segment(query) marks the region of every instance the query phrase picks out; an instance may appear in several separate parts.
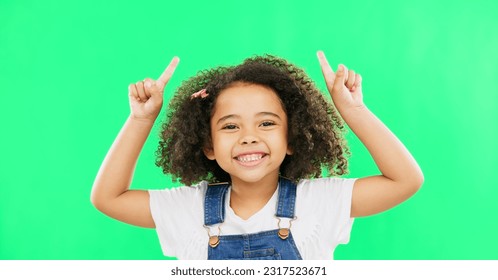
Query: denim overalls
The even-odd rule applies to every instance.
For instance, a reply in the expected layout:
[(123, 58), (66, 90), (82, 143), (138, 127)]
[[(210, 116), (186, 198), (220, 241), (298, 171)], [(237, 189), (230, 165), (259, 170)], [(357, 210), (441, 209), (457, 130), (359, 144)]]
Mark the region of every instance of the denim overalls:
[[(302, 259), (299, 253), (292, 236), (289, 224), (289, 228), (283, 228), (251, 234), (233, 235), (210, 236), (208, 247), (208, 259), (217, 260), (298, 260)], [(228, 183), (209, 185), (205, 196), (204, 211), (204, 219), (205, 227), (223, 223), (225, 216), (225, 197), (229, 187)], [(296, 193), (296, 185), (289, 180), (284, 178), (279, 178), (278, 199), (276, 216), (278, 219), (278, 227), (280, 227), (280, 218), (284, 218), (295, 219), (294, 212)]]

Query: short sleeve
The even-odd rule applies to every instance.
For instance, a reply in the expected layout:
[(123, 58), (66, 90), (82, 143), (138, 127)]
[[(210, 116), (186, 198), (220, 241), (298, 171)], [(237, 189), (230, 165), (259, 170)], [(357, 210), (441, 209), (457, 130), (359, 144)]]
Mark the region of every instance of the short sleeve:
[(297, 215), (296, 228), (299, 220), (300, 225), (299, 232), (296, 232), (296, 238), (299, 242), (298, 246), (304, 253), (307, 259), (328, 259), (332, 256), (336, 246), (339, 244), (346, 244), (350, 241), (350, 236), (354, 220), (351, 216), (352, 193), (354, 183), (356, 179), (332, 178), (318, 178), (320, 179), (302, 180), (298, 185), (298, 190), (296, 204)]
[[(190, 258), (201, 258), (192, 255), (198, 253), (196, 249), (203, 240), (204, 235), (198, 231), (203, 228), (202, 213), (203, 198), (206, 187), (202, 182), (199, 186), (191, 187), (183, 187), (160, 190), (149, 190), (150, 200), (150, 208), (152, 216), (156, 226), (156, 230), (164, 256), (170, 256)], [(190, 256), (185, 256), (186, 252), (190, 252)]]
[(337, 227), (331, 231), (336, 235), (337, 244), (345, 244), (349, 243), (354, 218), (351, 218), (352, 195), (354, 183), (356, 179), (340, 179), (340, 181), (334, 183), (335, 186), (333, 191), (335, 194), (336, 199), (334, 204), (329, 204), (329, 211), (335, 215)]

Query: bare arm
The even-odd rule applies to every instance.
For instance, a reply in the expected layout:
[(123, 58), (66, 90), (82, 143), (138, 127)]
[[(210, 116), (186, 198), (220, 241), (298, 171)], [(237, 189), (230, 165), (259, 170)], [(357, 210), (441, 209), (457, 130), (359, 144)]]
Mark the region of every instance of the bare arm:
[(381, 175), (361, 178), (356, 181), (354, 186), (351, 213), (352, 217), (366, 216), (371, 215), (387, 210), (404, 201), (414, 194), (420, 187), (424, 180), (422, 172), (415, 160), (404, 146), (397, 138), (364, 104), (362, 98), (361, 76), (341, 65), (336, 74), (332, 71), (323, 53), (319, 52), (318, 55), (327, 86), (337, 109), (347, 124), (368, 150), (380, 170)]
[(161, 76), (157, 81), (146, 79), (129, 86), (129, 96), (131, 113), (106, 156), (100, 168), (92, 188), (91, 201), (96, 208), (108, 216), (127, 223), (139, 226), (153, 228), (155, 225), (150, 212), (149, 203), (149, 195), (147, 191), (139, 190), (129, 190), (137, 160), (145, 142), (162, 107), (164, 88), (171, 77), (178, 63), (178, 58), (174, 58)]

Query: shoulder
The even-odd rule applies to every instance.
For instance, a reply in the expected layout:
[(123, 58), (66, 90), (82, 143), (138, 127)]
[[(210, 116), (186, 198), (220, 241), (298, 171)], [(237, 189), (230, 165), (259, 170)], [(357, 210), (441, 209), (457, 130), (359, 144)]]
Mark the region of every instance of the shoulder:
[(160, 205), (165, 204), (175, 205), (183, 203), (187, 201), (191, 202), (203, 199), (208, 185), (207, 181), (203, 181), (198, 184), (191, 186), (186, 186), (176, 187), (164, 189), (150, 190), (148, 191), (150, 196), (151, 204), (155, 203)]
[(306, 207), (327, 207), (341, 205), (345, 205), (346, 208), (350, 205), (352, 198), (353, 186), (356, 179), (342, 178), (332, 178), (303, 179), (298, 182), (296, 194), (298, 204), (310, 205)]
[(201, 182), (195, 185), (189, 186), (184, 186), (174, 187), (162, 189), (151, 189), (147, 191), (152, 195), (157, 196), (158, 196), (185, 195), (194, 195), (199, 193), (203, 193), (205, 192), (208, 185), (208, 182), (205, 181), (201, 181)]
[(330, 192), (335, 192), (352, 191), (353, 185), (357, 178), (343, 178), (330, 177), (326, 178), (306, 179), (300, 180), (297, 185), (297, 192), (317, 192), (321, 191)]

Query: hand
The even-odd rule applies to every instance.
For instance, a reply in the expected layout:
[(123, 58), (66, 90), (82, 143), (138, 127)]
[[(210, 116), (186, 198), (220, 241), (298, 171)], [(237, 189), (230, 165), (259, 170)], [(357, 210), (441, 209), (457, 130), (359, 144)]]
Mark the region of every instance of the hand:
[(361, 76), (352, 70), (348, 70), (344, 65), (339, 65), (336, 74), (331, 68), (323, 52), (319, 51), (317, 54), (325, 81), (329, 92), (336, 107), (340, 112), (344, 110), (355, 108), (364, 107), (362, 89), (362, 80)]
[(179, 62), (179, 57), (174, 57), (161, 75), (156, 81), (149, 78), (147, 78), (134, 84), (130, 84), (128, 88), (131, 111), (131, 116), (136, 119), (155, 121), (161, 109), (163, 102), (163, 95), (164, 89), (174, 72)]

